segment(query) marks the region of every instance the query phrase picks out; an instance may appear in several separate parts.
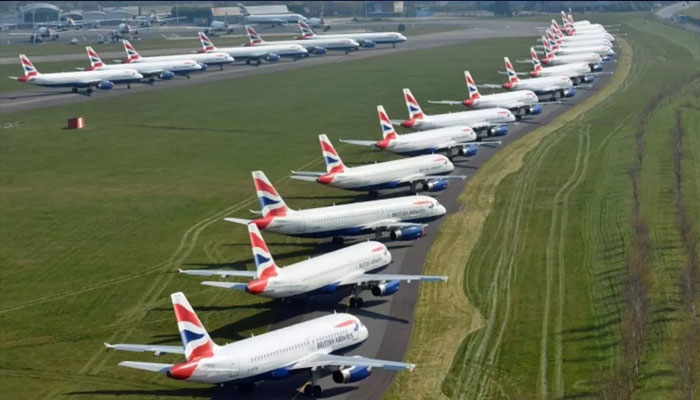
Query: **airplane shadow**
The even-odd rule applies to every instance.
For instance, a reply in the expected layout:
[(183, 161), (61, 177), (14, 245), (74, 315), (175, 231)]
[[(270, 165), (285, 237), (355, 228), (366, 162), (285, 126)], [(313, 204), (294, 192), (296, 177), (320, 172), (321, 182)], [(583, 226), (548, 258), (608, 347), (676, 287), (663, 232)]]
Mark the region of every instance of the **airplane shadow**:
[(32, 92), (24, 94), (18, 95), (8, 95), (0, 96), (0, 100), (12, 100), (33, 98), (53, 96), (62, 95), (66, 96), (69, 95), (75, 95), (90, 96), (86, 92), (82, 91), (77, 93), (69, 92), (50, 92)]
[(155, 389), (151, 390), (143, 389), (125, 389), (105, 390), (83, 391), (77, 391), (65, 393), (65, 395), (72, 396), (86, 396), (90, 398), (97, 396), (145, 396), (151, 398), (160, 397), (162, 396), (167, 397), (184, 398), (182, 397), (203, 398), (214, 398), (219, 388), (215, 387), (208, 387), (206, 388), (189, 388), (167, 389)]

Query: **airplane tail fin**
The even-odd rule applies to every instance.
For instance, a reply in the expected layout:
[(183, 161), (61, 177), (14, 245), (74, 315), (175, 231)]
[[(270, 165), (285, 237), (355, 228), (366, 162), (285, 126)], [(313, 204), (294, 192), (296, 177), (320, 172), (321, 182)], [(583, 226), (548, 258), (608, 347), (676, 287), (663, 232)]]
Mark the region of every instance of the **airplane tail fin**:
[(410, 120), (424, 120), (425, 115), (422, 110), (417, 101), (408, 88), (404, 88), (403, 91), (405, 102), (407, 107)]
[(299, 26), (301, 31), (302, 37), (303, 38), (312, 38), (316, 36), (316, 35), (312, 29), (307, 23), (303, 21), (299, 21)]
[(39, 75), (39, 74), (38, 70), (34, 67), (32, 63), (29, 59), (25, 54), (20, 54), (19, 56), (20, 60), (24, 73), (25, 80), (28, 77)]
[(127, 55), (127, 59), (126, 61), (127, 63), (140, 59), (141, 57), (131, 43), (127, 40), (123, 40), (123, 43), (125, 51)]
[(89, 70), (93, 70), (97, 68), (103, 67), (104, 65), (101, 59), (94, 49), (90, 46), (87, 46), (86, 49), (90, 62), (90, 66)]
[(247, 36), (248, 36), (249, 41), (249, 45), (253, 45), (260, 44), (264, 42), (260, 36), (255, 30), (252, 26), (248, 25), (245, 26)]
[(270, 216), (285, 216), (289, 210), (284, 201), (262, 171), (253, 171), (252, 176), (263, 218)]
[(547, 64), (556, 56), (547, 48), (544, 49), (545, 55), (545, 57), (542, 62), (546, 64)]
[(204, 32), (198, 32), (198, 35), (203, 48), (204, 53), (216, 50), (216, 48), (212, 41), (210, 40)]
[(253, 255), (257, 270), (256, 275), (256, 279), (262, 279), (272, 277), (278, 275), (278, 268), (275, 263), (257, 226), (255, 223), (249, 223), (248, 228), (249, 236)]
[(508, 77), (509, 83), (514, 83), (519, 82), (519, 79), (508, 57), (504, 57), (504, 60), (507, 73)]
[(542, 36), (541, 41), (542, 44), (544, 48), (550, 51), (553, 51), (554, 49), (554, 48), (550, 42), (549, 42), (545, 36)]
[(542, 66), (538, 56), (534, 48), (532, 46), (530, 49), (530, 54), (532, 59), (533, 65), (533, 70), (536, 74), (537, 73), (542, 70)]
[(179, 331), (184, 348), (187, 361), (195, 360), (201, 358), (213, 356), (216, 348), (216, 344), (211, 339), (209, 335), (185, 296), (181, 291), (170, 295)]
[(480, 98), (481, 97), (476, 84), (471, 75), (469, 71), (464, 71), (465, 79), (468, 90), (469, 100), (475, 100)]
[(377, 109), (378, 115), (383, 137), (383, 141), (388, 143), (388, 141), (398, 138), (398, 135), (395, 130), (383, 106), (378, 104)]
[(247, 8), (241, 3), (238, 3), (237, 5), (239, 9), (240, 15), (246, 17), (251, 15)]
[(335, 149), (328, 138), (325, 134), (319, 135), (319, 140), (321, 147), (322, 153), (326, 167), (327, 173), (337, 173), (345, 171), (345, 166), (342, 161)]
[(69, 27), (75, 27), (76, 25), (75, 21), (71, 18), (69, 18), (67, 23)]
[(573, 21), (569, 20), (569, 19), (565, 11), (562, 10), (560, 13), (561, 15), (562, 23), (565, 25), (569, 24)]

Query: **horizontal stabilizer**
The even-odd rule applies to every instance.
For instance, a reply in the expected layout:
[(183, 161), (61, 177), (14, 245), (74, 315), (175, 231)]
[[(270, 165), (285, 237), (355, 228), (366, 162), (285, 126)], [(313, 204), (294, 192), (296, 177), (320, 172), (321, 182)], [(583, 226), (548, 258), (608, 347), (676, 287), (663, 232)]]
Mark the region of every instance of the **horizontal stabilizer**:
[(463, 103), (464, 102), (460, 101), (442, 100), (438, 101), (428, 100), (428, 102), (434, 104), (453, 105), (462, 105)]
[(291, 175), (290, 178), (292, 179), (306, 181), (312, 182), (316, 182), (317, 178), (316, 176), (298, 175)]
[(19, 78), (15, 76), (8, 76), (8, 78), (14, 80), (18, 80)]
[(244, 283), (228, 282), (206, 281), (201, 282), (202, 285), (217, 287), (234, 290), (246, 290), (247, 286), (248, 285)]
[(305, 176), (313, 177), (317, 177), (321, 176), (325, 174), (324, 172), (302, 171), (293, 171), (292, 169), (291, 173), (292, 175)]
[[(523, 72), (516, 72), (516, 75), (522, 76), (526, 76), (530, 74), (529, 73)], [(498, 74), (504, 75), (508, 75), (508, 72), (506, 71), (497, 71)]]
[(395, 119), (390, 119), (390, 123), (393, 125), (401, 125), (402, 121), (403, 120)]
[(228, 277), (232, 276), (237, 277), (245, 277), (256, 278), (256, 271), (238, 270), (185, 270), (179, 269), (179, 272), (189, 275), (200, 276), (215, 276)]
[(115, 344), (103, 343), (109, 349), (113, 349), (122, 351), (139, 352), (152, 352), (158, 355), (163, 353), (178, 354), (183, 354), (186, 352), (182, 346), (148, 345), (150, 344)]
[(225, 221), (235, 223), (245, 225), (247, 225), (252, 221), (248, 219), (238, 218), (226, 217), (228, 218), (224, 218)]
[(532, 60), (530, 59), (523, 59), (521, 60), (515, 60), (516, 63), (527, 64), (532, 64)]
[(174, 364), (155, 363), (143, 362), (125, 361), (118, 364), (120, 366), (160, 373), (167, 373)]
[(377, 142), (376, 141), (366, 140), (348, 140), (340, 139), (339, 141), (342, 143), (346, 143), (351, 144), (365, 146), (373, 147), (376, 146)]
[(484, 84), (480, 84), (481, 87), (488, 88), (500, 88), (503, 86), (500, 84), (493, 84), (488, 83)]

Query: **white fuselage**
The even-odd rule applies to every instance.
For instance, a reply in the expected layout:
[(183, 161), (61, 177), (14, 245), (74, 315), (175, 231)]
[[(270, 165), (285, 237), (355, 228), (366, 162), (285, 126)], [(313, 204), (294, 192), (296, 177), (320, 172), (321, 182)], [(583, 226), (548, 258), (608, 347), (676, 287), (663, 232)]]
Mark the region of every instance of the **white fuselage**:
[(279, 275), (267, 279), (267, 284), (260, 295), (271, 298), (285, 298), (303, 294), (334, 285), (342, 281), (388, 265), (393, 258), (384, 244), (374, 241), (360, 243), (293, 264), (277, 270)]
[(605, 46), (569, 46), (565, 47), (562, 47), (552, 51), (558, 55), (568, 55), (586, 53), (592, 53), (597, 54), (602, 56), (607, 55), (614, 55), (615, 53), (611, 47)]
[(472, 103), (467, 105), (468, 101), (467, 99), (464, 104), (471, 109), (477, 109), (496, 108), (498, 107), (510, 109), (515, 109), (526, 106), (530, 106), (538, 103), (539, 101), (537, 96), (532, 90), (518, 90), (516, 91), (498, 93), (486, 95), (480, 95), (479, 99), (474, 99)]
[(173, 377), (195, 382), (210, 383), (220, 383), (259, 376), (268, 372), (285, 368), (313, 354), (326, 354), (361, 343), (368, 338), (368, 330), (357, 317), (343, 313), (337, 313), (303, 322), (215, 348), (213, 356), (193, 361), (197, 365), (188, 377)]
[(605, 31), (599, 31), (595, 30), (587, 31), (579, 31), (577, 27), (575, 35), (565, 37), (569, 37), (584, 38), (588, 40), (593, 38), (598, 39), (602, 38), (614, 43), (615, 40), (613, 36)]
[(144, 62), (125, 64), (104, 64), (98, 67), (94, 67), (94, 70), (103, 71), (112, 71), (132, 69), (137, 71), (143, 75), (148, 76), (160, 73), (164, 71), (169, 71), (175, 73), (182, 73), (199, 71), (205, 68), (202, 65), (192, 60), (176, 60), (172, 61)]
[(300, 22), (304, 22), (307, 20), (304, 16), (297, 14), (267, 14), (263, 15), (249, 15), (244, 17), (246, 24), (296, 24)]
[[(405, 36), (397, 32), (367, 32), (365, 33), (330, 34), (323, 34), (315, 35), (312, 39), (332, 39), (347, 38), (352, 39), (360, 43), (367, 41), (370, 41), (378, 44), (395, 43), (403, 42), (407, 40)], [(304, 40), (311, 40), (309, 39), (301, 39)]]
[(573, 64), (565, 64), (543, 68), (536, 72), (533, 76), (540, 77), (544, 77), (559, 76), (564, 75), (570, 78), (584, 76), (590, 74), (591, 70), (589, 64), (585, 63), (575, 63)]
[(304, 47), (308, 50), (312, 50), (317, 48), (321, 48), (329, 50), (355, 50), (359, 48), (359, 44), (354, 40), (348, 38), (328, 39), (319, 38), (315, 39), (296, 40), (264, 42), (252, 44), (255, 46), (287, 45), (300, 45)]
[(475, 127), (481, 127), (501, 125), (515, 121), (515, 116), (508, 110), (504, 108), (488, 108), (490, 109), (457, 112), (453, 113), (432, 115), (425, 115), (423, 119), (414, 120), (410, 120), (402, 122), (402, 126), (413, 129), (421, 130), (441, 128), (457, 125), (465, 125)]
[(191, 60), (202, 64), (213, 65), (232, 63), (235, 60), (231, 56), (223, 52), (218, 51), (214, 52), (193, 54), (183, 54), (162, 56), (142, 57), (130, 60), (129, 63), (160, 62), (174, 61)]
[(542, 60), (542, 63), (552, 66), (566, 64), (576, 63), (580, 63), (584, 62), (590, 64), (599, 64), (603, 61), (600, 55), (593, 53), (577, 53), (579, 54), (563, 55), (556, 55), (552, 58), (547, 60)]
[(411, 181), (404, 180), (408, 177), (418, 178), (426, 176), (448, 174), (454, 170), (454, 166), (447, 157), (440, 155), (422, 155), (424, 156), (413, 157), (350, 168), (346, 168), (344, 172), (328, 174), (318, 178), (317, 182), (333, 187), (348, 190), (369, 190), (387, 188), (393, 188), (404, 185), (410, 185)]
[(611, 48), (613, 47), (612, 43), (608, 40), (604, 38), (588, 38), (584, 37), (580, 40), (566, 41), (557, 41), (560, 48), (580, 47), (597, 46), (605, 46)]
[(365, 227), (382, 221), (419, 222), (437, 219), (446, 213), (445, 207), (432, 197), (424, 196), (407, 196), (402, 197), (302, 210), (290, 212), (285, 216), (276, 216), (254, 220), (258, 228), (283, 234), (304, 237), (327, 237), (343, 235), (360, 235), (374, 231)]
[(521, 89), (533, 91), (537, 93), (541, 93), (564, 89), (565, 90), (573, 87), (573, 84), (569, 77), (564, 75), (555, 75), (557, 76), (540, 77), (536, 78), (522, 79), (517, 82), (510, 83), (510, 88), (505, 87), (510, 90), (517, 90)]
[(477, 135), (470, 127), (463, 125), (457, 125), (443, 128), (420, 131), (413, 133), (400, 135), (398, 138), (390, 140), (385, 145), (383, 141), (378, 142), (376, 146), (397, 154), (416, 154), (424, 152), (428, 152), (432, 153), (441, 149), (464, 146), (477, 139)]
[(270, 45), (262, 47), (258, 46), (246, 46), (234, 47), (218, 48), (214, 51), (227, 53), (235, 59), (244, 59), (259, 58), (272, 53), (282, 57), (291, 56), (300, 56), (308, 55), (308, 51), (302, 46), (298, 44), (288, 45)]
[(106, 81), (114, 83), (126, 83), (139, 81), (143, 76), (132, 68), (130, 69), (118, 70), (114, 71), (106, 70), (70, 72), (49, 73), (45, 74), (40, 73), (34, 76), (24, 77), (20, 78), (21, 81), (35, 85), (49, 87), (86, 87), (101, 81)]

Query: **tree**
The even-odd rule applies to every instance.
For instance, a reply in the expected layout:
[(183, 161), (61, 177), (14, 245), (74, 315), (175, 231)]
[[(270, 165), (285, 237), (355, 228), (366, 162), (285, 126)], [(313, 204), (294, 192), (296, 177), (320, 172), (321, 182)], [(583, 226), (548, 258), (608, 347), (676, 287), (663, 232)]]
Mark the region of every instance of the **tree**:
[(512, 12), (511, 8), (510, 3), (509, 1), (496, 1), (493, 6), (492, 9), (493, 13), (497, 16), (513, 17), (512, 16)]

